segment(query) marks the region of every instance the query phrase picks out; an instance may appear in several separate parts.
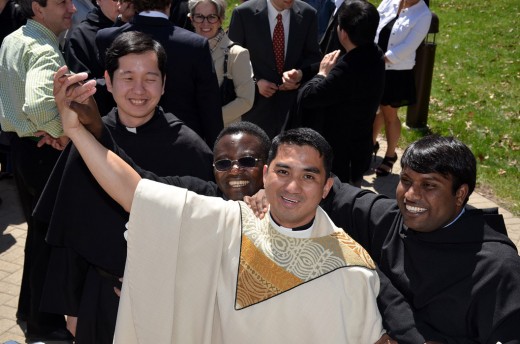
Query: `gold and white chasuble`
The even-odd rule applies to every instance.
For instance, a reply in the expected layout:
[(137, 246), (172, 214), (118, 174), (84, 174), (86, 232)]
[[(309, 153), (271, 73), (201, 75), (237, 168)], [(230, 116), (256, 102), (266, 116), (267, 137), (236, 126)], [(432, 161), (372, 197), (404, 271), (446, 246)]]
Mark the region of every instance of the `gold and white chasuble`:
[(299, 234), (283, 233), (273, 226), (268, 216), (261, 220), (257, 219), (245, 204), (212, 197), (201, 196), (183, 189), (142, 179), (135, 193), (129, 220), (127, 261), (114, 339), (114, 343), (227, 343), (281, 343), (375, 343), (383, 333), (380, 315), (377, 308), (376, 299), (379, 289), (379, 280), (369, 255), (342, 230), (336, 227), (322, 210), (318, 207), (310, 238), (300, 238)]

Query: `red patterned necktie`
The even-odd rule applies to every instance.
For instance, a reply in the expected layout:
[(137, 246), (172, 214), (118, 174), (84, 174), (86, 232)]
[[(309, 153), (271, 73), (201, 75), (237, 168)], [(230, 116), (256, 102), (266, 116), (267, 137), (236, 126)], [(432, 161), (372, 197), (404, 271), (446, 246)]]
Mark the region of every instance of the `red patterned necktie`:
[(276, 66), (277, 70), (280, 75), (284, 72), (284, 56), (285, 44), (284, 29), (282, 21), (282, 15), (278, 14), (276, 18), (277, 22), (274, 29), (273, 36), (273, 48), (275, 56)]

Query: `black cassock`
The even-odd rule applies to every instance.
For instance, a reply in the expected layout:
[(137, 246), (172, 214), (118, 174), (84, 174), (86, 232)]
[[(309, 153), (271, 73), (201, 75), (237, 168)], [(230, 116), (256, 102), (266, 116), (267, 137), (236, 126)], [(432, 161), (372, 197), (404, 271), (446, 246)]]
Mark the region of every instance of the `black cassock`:
[[(129, 215), (102, 190), (85, 165), (72, 143), (62, 154), (51, 176), (35, 211), (36, 216), (50, 223), (46, 241), (53, 246), (41, 308), (49, 312), (78, 316), (76, 343), (112, 343), (119, 299), (113, 290), (113, 286), (119, 286), (118, 277), (123, 276), (126, 257), (126, 242), (123, 235)], [(140, 166), (161, 176), (176, 175), (190, 175), (206, 180), (213, 180), (212, 163), (212, 152), (203, 140), (176, 117), (157, 108), (155, 115), (150, 121), (131, 132), (120, 123), (115, 109), (103, 118), (106, 128), (104, 136), (109, 132), (118, 145)]]
[[(410, 305), (413, 313), (413, 321), (424, 339), (448, 343), (520, 343), (520, 259), (516, 247), (507, 236), (502, 216), (467, 206), (460, 218), (452, 224), (429, 233), (421, 233), (405, 227), (395, 200), (336, 181), (331, 191), (321, 205), (336, 225), (343, 228), (368, 251), (381, 270)], [(391, 306), (383, 316), (385, 329), (400, 343), (418, 343), (418, 337), (412, 333), (392, 333), (392, 328), (406, 328), (400, 322), (407, 319), (393, 311), (402, 300), (392, 298), (392, 294), (387, 294), (387, 300), (379, 300)]]

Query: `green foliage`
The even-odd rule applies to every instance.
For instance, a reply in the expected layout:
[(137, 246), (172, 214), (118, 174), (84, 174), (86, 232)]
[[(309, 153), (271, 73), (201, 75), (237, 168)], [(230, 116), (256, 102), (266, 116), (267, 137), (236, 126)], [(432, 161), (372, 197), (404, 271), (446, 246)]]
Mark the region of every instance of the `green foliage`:
[[(478, 166), (478, 185), (498, 198), (504, 207), (519, 216), (520, 212), (520, 70), (519, 35), (517, 23), (520, 11), (520, 3), (516, 0), (496, 0), (491, 6), (489, 3), (469, 0), (451, 0), (435, 1), (431, 0), (431, 8), (438, 16), (440, 20), (439, 34), (437, 34), (437, 48), (428, 121), (429, 131), (443, 135), (452, 135), (460, 139), (470, 147), (477, 158)], [(425, 134), (403, 130), (402, 147)], [(405, 111), (402, 111), (403, 121)]]
[(226, 29), (229, 27), (229, 24), (231, 17), (232, 12), (234, 8), (240, 4), (241, 4), (241, 1), (239, 0), (227, 0), (226, 17), (224, 22), (222, 26), (225, 30)]

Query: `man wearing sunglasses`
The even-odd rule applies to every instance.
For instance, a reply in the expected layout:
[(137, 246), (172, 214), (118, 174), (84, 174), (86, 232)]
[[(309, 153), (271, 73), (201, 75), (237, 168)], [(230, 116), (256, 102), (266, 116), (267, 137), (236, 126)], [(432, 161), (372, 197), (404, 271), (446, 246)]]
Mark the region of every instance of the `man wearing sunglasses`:
[[(132, 161), (118, 146), (105, 130), (100, 136), (100, 141), (104, 146), (113, 151), (130, 165), (143, 178), (153, 180), (161, 183), (185, 188), (201, 195), (221, 197), (225, 199), (238, 201), (243, 200), (245, 196), (251, 196), (263, 188), (262, 170), (267, 160), (269, 148), (271, 143), (266, 133), (258, 126), (249, 122), (241, 121), (233, 123), (222, 130), (216, 140), (213, 152), (214, 156), (214, 172), (215, 182), (202, 180), (191, 176), (159, 176), (152, 172), (143, 169)], [(90, 113), (85, 113), (86, 116), (95, 117)]]
[[(208, 343), (213, 342), (236, 343), (287, 343), (291, 342), (358, 343), (374, 343), (384, 334), (375, 298), (379, 291), (379, 281), (373, 262), (363, 249), (340, 229), (335, 227), (325, 213), (318, 208), (319, 203), (328, 193), (332, 184), (330, 173), (332, 150), (322, 136), (310, 129), (300, 128), (280, 134), (273, 142), (263, 173), (266, 195), (271, 205), (269, 216), (259, 221), (244, 203), (226, 202), (213, 197), (204, 197), (183, 189), (146, 180), (116, 155), (102, 146), (82, 125), (66, 96), (66, 88), (86, 76), (74, 75), (56, 87), (56, 97), (66, 134), (72, 139), (89, 168), (102, 187), (130, 214), (128, 237), (128, 255), (114, 343)], [(227, 167), (237, 162), (215, 163), (219, 167)], [(251, 164), (249, 159), (240, 163)]]

